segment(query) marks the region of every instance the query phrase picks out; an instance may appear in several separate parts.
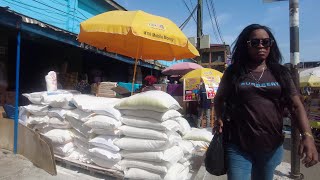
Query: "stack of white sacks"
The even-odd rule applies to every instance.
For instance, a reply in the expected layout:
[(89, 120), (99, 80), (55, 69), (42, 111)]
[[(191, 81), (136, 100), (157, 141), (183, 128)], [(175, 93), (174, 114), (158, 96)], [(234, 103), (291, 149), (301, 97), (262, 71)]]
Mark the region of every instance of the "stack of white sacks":
[(188, 175), (191, 155), (196, 148), (205, 149), (208, 145), (212, 138), (210, 130), (191, 129), (188, 123), (177, 110), (181, 108), (176, 100), (166, 93), (161, 91), (150, 91), (134, 95), (128, 98), (121, 99), (98, 97), (78, 94), (73, 92), (59, 90), (54, 92), (44, 92), (24, 94), (33, 104), (21, 107), (20, 112), (20, 119), (25, 122), (28, 126), (34, 128), (47, 137), (52, 141), (54, 153), (60, 156), (74, 159), (84, 163), (93, 163), (101, 167), (124, 171), (126, 178), (133, 179), (186, 179)]
[(120, 120), (121, 116), (120, 111), (114, 108), (114, 105), (120, 101), (120, 99), (99, 97), (77, 94), (73, 94), (67, 91), (58, 90), (54, 92), (44, 92), (24, 94), (33, 104), (21, 107), (20, 114), (20, 118), (28, 126), (38, 131), (45, 136), (49, 138), (52, 142), (54, 153), (63, 157), (68, 157), (86, 163), (93, 163), (106, 168), (122, 169), (116, 164), (121, 160), (120, 149), (112, 143), (119, 138), (121, 133), (118, 129), (122, 124)]
[(32, 104), (20, 108), (20, 119), (28, 126), (38, 131), (43, 134), (47, 137), (52, 141), (53, 149), (54, 153), (63, 156), (69, 156), (74, 150), (74, 145), (72, 140), (72, 136), (70, 123), (66, 119), (66, 114), (71, 110), (75, 108), (72, 104), (68, 103), (71, 101), (74, 92), (60, 90), (53, 92), (39, 92), (28, 94), (22, 94), (29, 99)]
[[(74, 143), (79, 151), (79, 155), (78, 159), (85, 162), (89, 163), (91, 161), (101, 167), (110, 168), (114, 169), (121, 170), (120, 166), (118, 166), (118, 162), (122, 159), (119, 152), (120, 150), (113, 142), (120, 138), (120, 133), (118, 129), (122, 124), (120, 120), (121, 116), (119, 110), (115, 109), (114, 105), (120, 101), (119, 99), (111, 98), (107, 98), (84, 95), (75, 95), (72, 100), (72, 103), (78, 108), (67, 114), (67, 119), (70, 123), (74, 130)], [(77, 158), (76, 154), (73, 158)]]
[(122, 161), (119, 162), (125, 173), (125, 178), (134, 179), (177, 179), (182, 180), (187, 178), (189, 171), (189, 165), (187, 161), (182, 162), (178, 162), (184, 159), (184, 150), (179, 146), (179, 142), (183, 140), (176, 131), (184, 133), (190, 129), (188, 123), (177, 110), (181, 108), (176, 100), (166, 93), (161, 91), (150, 91), (141, 93), (122, 100), (116, 107), (122, 112), (122, 121), (124, 125), (119, 128), (125, 136), (114, 142), (121, 150)]

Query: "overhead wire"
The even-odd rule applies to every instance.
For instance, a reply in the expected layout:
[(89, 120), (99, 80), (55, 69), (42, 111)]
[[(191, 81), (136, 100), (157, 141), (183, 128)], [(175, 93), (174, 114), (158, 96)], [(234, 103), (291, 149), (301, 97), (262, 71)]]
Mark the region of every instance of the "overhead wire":
[[(37, 0), (33, 0), (33, 1), (43, 5), (51, 8), (57, 11), (61, 12), (65, 14), (70, 15), (72, 16), (73, 15), (66, 12), (51, 6), (47, 4)], [(82, 18), (80, 18), (82, 17), (74, 16), (82, 20), (87, 20)]]
[(223, 39), (219, 24), (218, 17), (217, 19), (215, 7), (213, 0), (211, 0), (211, 7), (213, 12), (213, 16), (215, 21), (219, 36), (222, 42), (224, 43), (224, 39)]
[[(13, 4), (14, 0), (13, 2), (11, 0), (11, 2), (6, 0), (2, 0), (10, 4), (20, 7), (33, 12), (44, 15), (48, 17), (59, 21), (64, 22), (64, 20), (54, 17), (51, 16), (40, 12), (38, 11), (36, 11), (21, 5), (20, 4), (22, 4), (27, 5), (25, 4), (20, 2), (19, 4), (14, 3)], [(32, 7), (31, 5), (30, 7)]]
[[(191, 10), (190, 9), (185, 0), (182, 0), (184, 4), (187, 8), (190, 14), (192, 14)], [(194, 19), (196, 18), (192, 16), (195, 22), (196, 23), (197, 23), (196, 19)]]
[(209, 14), (210, 18), (210, 23), (211, 21), (212, 28), (215, 38), (217, 41), (218, 43), (219, 41), (219, 40), (217, 32), (214, 26), (214, 24), (213, 20), (209, 6), (208, 0), (206, 0), (206, 2)]
[[(57, 1), (55, 0), (49, 0), (52, 2), (60, 5), (65, 6), (67, 7), (68, 5)], [(75, 8), (71, 8), (76, 11), (77, 11), (77, 13), (81, 14), (84, 18), (88, 19), (88, 17), (86, 16), (80, 11), (74, 7)]]
[(182, 31), (184, 28), (190, 20), (192, 16), (197, 8), (197, 6), (196, 6), (188, 17), (179, 27)]

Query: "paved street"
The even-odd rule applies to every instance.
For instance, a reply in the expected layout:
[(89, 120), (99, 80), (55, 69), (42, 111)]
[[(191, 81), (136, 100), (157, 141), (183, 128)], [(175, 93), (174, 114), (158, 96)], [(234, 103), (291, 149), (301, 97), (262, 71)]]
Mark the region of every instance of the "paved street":
[[(285, 151), (283, 162), (277, 168), (275, 173), (274, 180), (287, 180), (291, 178), (289, 178), (290, 166), (291, 159), (290, 156), (290, 139), (289, 137), (285, 139), (284, 147)], [(320, 176), (320, 163), (315, 166), (310, 168), (305, 168), (302, 164), (300, 168), (305, 180), (318, 180)], [(205, 171), (205, 166), (204, 168), (203, 164), (195, 178), (195, 180), (227, 180), (227, 176), (226, 175), (219, 177), (210, 175), (210, 174)]]
[[(83, 171), (77, 168), (75, 169), (68, 169), (63, 167), (58, 164), (57, 166), (58, 176), (52, 176), (40, 169), (33, 166), (28, 160), (21, 156), (17, 155), (16, 156), (11, 153), (3, 151), (0, 151), (0, 180), (15, 180), (19, 179), (26, 180), (59, 180), (63, 179), (92, 180), (105, 179), (110, 180), (115, 179), (111, 177), (99, 176), (100, 175), (93, 176), (89, 175), (87, 171)], [(285, 150), (284, 159), (280, 166), (276, 169), (274, 180), (289, 180), (290, 165), (290, 153), (289, 149), (290, 145), (290, 138), (286, 138), (284, 146)], [(227, 180), (227, 176), (216, 177), (211, 175), (205, 171), (203, 162), (198, 172), (191, 172), (190, 179), (201, 180)], [(303, 166), (301, 166), (301, 172), (303, 173), (306, 180), (315, 180), (319, 179), (320, 175), (320, 163), (315, 166), (310, 168), (306, 168)], [(201, 163), (199, 159), (198, 163), (197, 160), (193, 166), (199, 167)]]

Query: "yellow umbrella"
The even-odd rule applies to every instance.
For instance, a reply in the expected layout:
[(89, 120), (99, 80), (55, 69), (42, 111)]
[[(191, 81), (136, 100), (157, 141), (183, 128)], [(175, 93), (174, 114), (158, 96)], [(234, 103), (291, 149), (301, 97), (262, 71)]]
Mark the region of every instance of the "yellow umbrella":
[(101, 49), (130, 57), (136, 58), (134, 71), (133, 84), (135, 80), (136, 68), (138, 59), (166, 60), (171, 61), (175, 59), (192, 58), (199, 55), (199, 53), (180, 29), (170, 20), (166, 18), (149, 14), (142, 11), (121, 11), (117, 10), (115, 11), (110, 11), (93, 17), (85, 21), (80, 24), (80, 32), (78, 36), (79, 41), (96, 47)]
[(202, 69), (197, 69), (190, 72), (183, 76), (180, 80), (192, 78), (212, 79), (213, 77), (213, 79), (216, 83), (220, 83), (220, 81), (222, 77), (223, 74), (220, 72), (216, 70), (208, 68), (200, 68)]
[(300, 87), (307, 87), (305, 86), (314, 87), (320, 87), (320, 77), (313, 75), (306, 75), (308, 76), (304, 76), (300, 77)]

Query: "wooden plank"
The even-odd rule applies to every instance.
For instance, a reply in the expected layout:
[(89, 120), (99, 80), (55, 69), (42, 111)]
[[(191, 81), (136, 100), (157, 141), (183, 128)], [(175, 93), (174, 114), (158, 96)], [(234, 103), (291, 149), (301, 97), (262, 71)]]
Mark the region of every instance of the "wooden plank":
[(87, 170), (92, 174), (97, 173), (110, 176), (119, 179), (124, 179), (124, 176), (123, 172), (118, 170), (105, 168), (91, 164), (84, 163), (82, 162), (57, 155), (55, 155), (56, 162), (57, 161), (63, 163), (70, 166), (74, 166), (82, 169)]
[[(19, 123), (18, 130), (18, 151), (17, 153), (25, 157), (31, 161), (34, 165), (44, 170), (52, 175), (57, 175), (56, 167), (52, 148), (51, 141), (37, 133), (31, 129), (20, 124)], [(14, 127), (14, 120), (5, 118), (0, 118), (0, 148), (7, 149), (5, 150), (13, 151), (13, 145), (14, 141), (13, 140), (14, 130), (13, 125)]]

